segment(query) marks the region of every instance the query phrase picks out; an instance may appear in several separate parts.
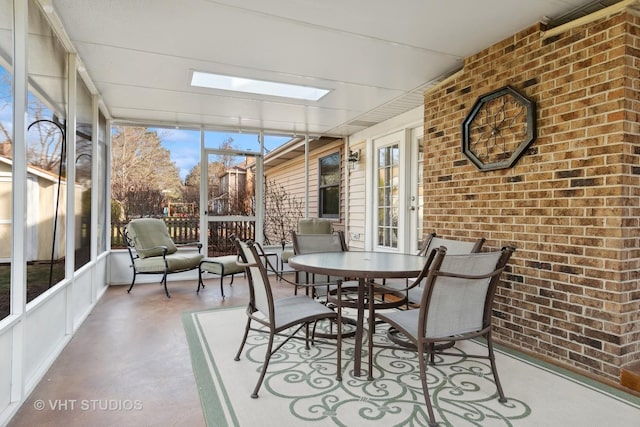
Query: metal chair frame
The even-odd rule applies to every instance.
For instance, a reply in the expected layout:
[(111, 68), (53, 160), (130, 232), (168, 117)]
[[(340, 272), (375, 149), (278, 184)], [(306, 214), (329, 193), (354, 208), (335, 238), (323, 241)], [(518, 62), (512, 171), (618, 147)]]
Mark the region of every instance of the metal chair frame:
[[(492, 309), (495, 292), (502, 274), (515, 248), (506, 246), (498, 253), (477, 253), (465, 255), (447, 255), (456, 258), (463, 263), (476, 257), (491, 256), (498, 260), (489, 272), (481, 272), (477, 275), (452, 271), (446, 271), (442, 268), (446, 259), (446, 248), (442, 247), (431, 252), (433, 259), (427, 262), (418, 280), (425, 279), (425, 287), (419, 309), (406, 311), (401, 316), (396, 313), (377, 313), (376, 317), (402, 333), (413, 345), (413, 349), (417, 350), (420, 370), (420, 377), (425, 401), (429, 417), (429, 426), (433, 427), (437, 426), (427, 383), (427, 356), (430, 364), (435, 364), (435, 354), (460, 356), (457, 354), (438, 350), (436, 343), (455, 342), (483, 336), (487, 343), (488, 354), (467, 354), (467, 357), (489, 359), (500, 402), (507, 402), (500, 382), (496, 366), (492, 338)], [(430, 310), (437, 310), (434, 295), (436, 287), (439, 299), (446, 297), (446, 292), (462, 285), (467, 286), (486, 286), (486, 292), (477, 294), (484, 299), (476, 302), (481, 305), (482, 310), (480, 323), (471, 327), (466, 323), (457, 330), (455, 326), (448, 326), (442, 329), (447, 331), (445, 336), (438, 333), (433, 336), (429, 335), (431, 323), (439, 320), (449, 325), (456, 325), (455, 318), (450, 321), (430, 316)], [(369, 341), (369, 352), (373, 352), (373, 341)], [(465, 301), (472, 305), (475, 301)]]
[[(261, 259), (259, 244), (252, 242), (245, 242), (235, 239), (240, 260), (239, 264), (245, 266), (250, 292), (250, 299), (246, 309), (247, 319), (243, 338), (234, 360), (239, 360), (250, 331), (268, 333), (269, 337), (265, 358), (261, 372), (251, 397), (257, 399), (259, 390), (263, 382), (272, 355), (276, 353), (284, 344), (297, 337), (298, 332), (305, 328), (304, 342), (307, 349), (313, 340), (314, 335), (310, 333), (310, 326), (320, 320), (327, 319), (340, 323), (342, 319), (342, 312), (340, 306), (336, 312), (306, 295), (299, 295), (278, 299), (274, 299), (268, 275), (267, 269)], [(337, 367), (336, 377), (338, 381), (342, 381), (341, 354), (342, 349), (341, 345), (342, 337), (339, 327), (336, 343)], [(276, 335), (282, 335), (286, 337), (284, 341), (274, 348), (274, 340)], [(267, 327), (267, 331), (251, 327), (253, 321)], [(289, 328), (294, 328), (292, 333), (284, 334)], [(339, 281), (337, 285), (338, 292), (342, 289)]]
[[(170, 269), (167, 258), (170, 254), (167, 253), (168, 249), (166, 246), (159, 246), (155, 248), (161, 249), (162, 253), (157, 257), (161, 257), (165, 268), (155, 271), (137, 271), (135, 260), (140, 258), (136, 251), (135, 244), (129, 234), (126, 226), (121, 232), (129, 254), (132, 268), (133, 270), (133, 279), (126, 293), (130, 293), (135, 283), (137, 275), (142, 274), (163, 274), (160, 283), (164, 287), (165, 295), (169, 298), (171, 297), (168, 291), (167, 284), (167, 275), (173, 273), (178, 273), (193, 270), (199, 268), (199, 262), (194, 267), (179, 269)], [(192, 247), (197, 247), (199, 255), (203, 245), (199, 242), (192, 242), (194, 243), (174, 244), (177, 248)]]

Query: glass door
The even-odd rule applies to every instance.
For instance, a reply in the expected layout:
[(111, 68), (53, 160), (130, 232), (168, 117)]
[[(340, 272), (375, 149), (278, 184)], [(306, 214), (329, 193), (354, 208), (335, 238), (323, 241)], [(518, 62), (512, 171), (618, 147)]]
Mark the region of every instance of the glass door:
[(400, 131), (378, 139), (374, 141), (375, 164), (374, 183), (374, 214), (373, 226), (374, 250), (395, 252), (412, 253), (417, 252), (423, 238), (423, 174), (424, 160), (422, 127)]
[(207, 230), (207, 253), (209, 257), (236, 253), (231, 237), (236, 236), (244, 240), (255, 240), (258, 235), (257, 219), (262, 211), (257, 208), (256, 197), (257, 189), (262, 188), (262, 173), (256, 173), (262, 170), (262, 157), (254, 152), (214, 149), (205, 149), (205, 156), (207, 167), (205, 174), (206, 178), (206, 203), (205, 211)]
[(423, 128), (419, 127), (411, 130), (411, 145), (410, 149), (411, 153), (409, 160), (410, 176), (410, 192), (408, 209), (409, 221), (409, 237), (410, 253), (414, 253), (419, 251), (424, 238), (424, 221), (423, 212), (424, 194), (423, 190), (424, 184), (424, 141)]
[(404, 184), (401, 173), (401, 150), (403, 139), (403, 132), (399, 132), (379, 139), (374, 142), (375, 156), (374, 213), (374, 249), (382, 251), (400, 251), (403, 238), (401, 231), (403, 225), (401, 215), (401, 190)]

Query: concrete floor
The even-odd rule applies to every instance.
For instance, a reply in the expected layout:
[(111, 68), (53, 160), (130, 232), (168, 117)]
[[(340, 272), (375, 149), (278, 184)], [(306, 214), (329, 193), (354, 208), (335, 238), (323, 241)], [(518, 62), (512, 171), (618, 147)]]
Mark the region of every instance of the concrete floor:
[[(247, 305), (248, 290), (244, 276), (237, 274), (232, 287), (228, 285), (230, 278), (225, 278), (225, 300), (221, 298), (218, 278), (207, 280), (205, 289), (196, 294), (196, 281), (169, 283), (170, 300), (159, 284), (137, 284), (129, 295), (126, 286), (111, 286), (10, 423), (11, 427), (28, 426), (198, 426), (205, 425), (181, 317), (182, 312), (209, 308)], [(292, 285), (272, 280), (276, 298), (293, 294)]]
[[(206, 288), (196, 295), (197, 281), (169, 283), (169, 290), (172, 297), (167, 299), (160, 284), (138, 284), (129, 295), (126, 291), (128, 286), (111, 286), (10, 423), (8, 427), (37, 426), (93, 427), (108, 426), (205, 426), (204, 420), (181, 316), (183, 312), (221, 307), (244, 306), (248, 301), (248, 287), (242, 274), (235, 277), (233, 286), (229, 286), (230, 277), (225, 278), (225, 300), (221, 298), (218, 278), (206, 280)], [(293, 295), (293, 286), (272, 278), (275, 298)], [(293, 281), (293, 273), (288, 276)]]

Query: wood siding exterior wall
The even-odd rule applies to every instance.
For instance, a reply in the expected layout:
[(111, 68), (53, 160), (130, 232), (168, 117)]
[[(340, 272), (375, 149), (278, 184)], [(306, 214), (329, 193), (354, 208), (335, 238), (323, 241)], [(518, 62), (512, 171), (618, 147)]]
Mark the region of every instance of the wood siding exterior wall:
[(350, 145), (350, 150), (356, 151), (360, 149), (360, 159), (357, 165), (348, 171), (349, 195), (348, 205), (349, 215), (348, 232), (346, 236), (347, 242), (350, 248), (361, 250), (365, 250), (366, 222), (367, 209), (366, 188), (366, 166), (368, 164), (366, 153), (366, 141), (360, 141)]
[[(276, 166), (265, 168), (265, 183), (270, 182), (281, 185), (285, 188), (289, 196), (294, 197), (304, 203), (308, 193), (308, 217), (318, 217), (319, 191), (319, 162), (321, 158), (338, 152), (340, 156), (340, 213), (339, 218), (326, 218), (332, 222), (335, 231), (344, 231), (345, 205), (345, 196), (344, 179), (345, 167), (344, 144), (343, 140), (336, 140), (309, 151), (309, 175), (308, 188), (305, 188), (305, 162), (303, 154)], [(270, 242), (280, 242), (279, 236), (266, 235)], [(290, 242), (290, 238), (288, 235), (285, 241)]]

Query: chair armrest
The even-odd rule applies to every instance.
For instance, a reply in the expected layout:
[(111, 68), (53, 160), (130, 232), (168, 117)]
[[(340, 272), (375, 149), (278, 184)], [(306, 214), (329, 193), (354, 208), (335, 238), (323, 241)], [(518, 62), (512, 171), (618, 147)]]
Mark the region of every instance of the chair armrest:
[(175, 245), (177, 248), (188, 247), (196, 247), (198, 248), (198, 252), (200, 253), (203, 245), (201, 242), (197, 242), (196, 241), (192, 242), (188, 242), (179, 244), (175, 244)]
[[(168, 249), (168, 247), (163, 245), (158, 245), (160, 246), (150, 247), (152, 248), (147, 248), (147, 250), (160, 249), (162, 250), (162, 255), (164, 258), (167, 253)], [(135, 247), (134, 248), (135, 250)]]
[(238, 261), (237, 259), (236, 263), (238, 266), (247, 267), (254, 267), (258, 265), (255, 263), (248, 263), (242, 262), (240, 258), (238, 256)]
[[(369, 282), (374, 288), (389, 291), (394, 291), (405, 292), (419, 285), (422, 280), (414, 280), (415, 278), (407, 279), (407, 287), (395, 287), (385, 286), (385, 280), (381, 283), (373, 281)], [(413, 280), (410, 284), (409, 280)]]

